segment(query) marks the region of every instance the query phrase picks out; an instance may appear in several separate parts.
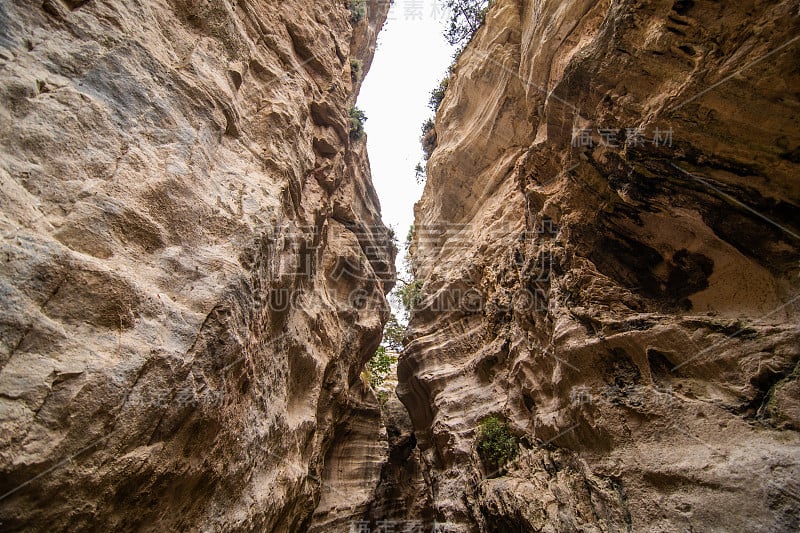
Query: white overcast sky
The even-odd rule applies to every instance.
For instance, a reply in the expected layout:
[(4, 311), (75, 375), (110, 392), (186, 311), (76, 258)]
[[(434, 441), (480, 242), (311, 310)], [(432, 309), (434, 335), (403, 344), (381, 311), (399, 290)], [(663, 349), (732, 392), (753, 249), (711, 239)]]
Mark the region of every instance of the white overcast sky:
[(433, 114), (427, 105), (430, 92), (445, 74), (453, 56), (453, 49), (443, 38), (443, 27), (447, 20), (435, 0), (395, 0), (389, 12), (389, 18), (378, 38), (378, 46), (371, 68), (364, 81), (357, 104), (366, 113), (367, 119), (365, 126), (373, 182), (380, 199), (384, 223), (394, 228), (401, 243), (405, 238), (409, 227), (413, 222), (413, 205), (421, 196), (422, 186), (416, 184), (414, 168), (418, 162), (424, 162), (419, 140), (421, 126), (424, 120)]

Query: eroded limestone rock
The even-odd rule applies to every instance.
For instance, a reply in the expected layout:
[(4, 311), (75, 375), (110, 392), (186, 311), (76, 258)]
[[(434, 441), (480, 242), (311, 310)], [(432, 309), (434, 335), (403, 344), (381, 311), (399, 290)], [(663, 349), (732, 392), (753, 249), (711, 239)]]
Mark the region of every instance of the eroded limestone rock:
[[(46, 1), (39, 3), (17, 1), (0, 3), (0, 292), (0, 521), (4, 530), (296, 531), (307, 527), (320, 497), (330, 451), (355, 411), (368, 414), (359, 421), (365, 440), (380, 430), (376, 401), (359, 380), (360, 369), (377, 346), (388, 310), (383, 294), (393, 286), (393, 250), (370, 179), (364, 141), (350, 140), (348, 109), (356, 97), (350, 58), (368, 66), (389, 2), (368, 2), (366, 18), (354, 25), (345, 2), (257, 1)], [(343, 505), (357, 514), (367, 507), (360, 494), (344, 492)], [(360, 445), (378, 455), (384, 444), (376, 437)], [(380, 468), (377, 464), (361, 482), (376, 484)]]
[[(412, 319), (411, 341), (400, 361), (398, 391), (411, 416), (429, 479), (433, 516), (453, 531), (584, 531), (791, 530), (800, 526), (798, 405), (800, 230), (797, 150), (800, 145), (797, 56), (800, 19), (794, 2), (632, 1), (495, 1), (485, 24), (459, 58), (436, 119), (437, 146), (428, 163), (426, 190), (416, 209), (413, 259), (416, 277), (424, 283), (425, 300)], [(520, 445), (518, 459), (501, 472), (488, 472), (475, 452), (479, 421), (491, 413), (504, 417)]]

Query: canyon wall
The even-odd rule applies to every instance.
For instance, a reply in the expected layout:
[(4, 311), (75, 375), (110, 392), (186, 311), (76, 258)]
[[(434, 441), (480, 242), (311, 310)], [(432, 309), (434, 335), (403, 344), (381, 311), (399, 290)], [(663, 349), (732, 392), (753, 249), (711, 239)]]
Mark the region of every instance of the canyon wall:
[[(432, 515), (445, 531), (786, 531), (800, 528), (800, 383), (797, 376), (800, 357), (800, 185), (800, 72), (798, 65), (800, 19), (796, 2), (684, 0), (495, 0), (483, 25), (458, 59), (434, 124), (438, 145), (429, 160), (424, 195), (416, 207), (412, 259), (414, 275), (422, 284), (423, 301), (413, 313), (407, 347), (400, 361), (398, 393), (410, 414)], [(519, 450), (515, 458), (499, 470), (484, 463), (477, 449), (480, 423), (492, 414), (505, 423)]]
[[(388, 310), (384, 295), (394, 284), (394, 246), (381, 222), (363, 139), (351, 139), (349, 110), (369, 63), (390, 2), (370, 0), (362, 17), (354, 16), (343, 1), (261, 0), (152, 1), (19, 0), (0, 3), (0, 292), (0, 527), (4, 530), (296, 531), (363, 513), (379, 476), (386, 445), (381, 439), (379, 403), (358, 375), (379, 342)], [(329, 495), (331, 482), (341, 477), (330, 466), (351, 468), (345, 489)], [(357, 451), (358, 469), (347, 462)]]

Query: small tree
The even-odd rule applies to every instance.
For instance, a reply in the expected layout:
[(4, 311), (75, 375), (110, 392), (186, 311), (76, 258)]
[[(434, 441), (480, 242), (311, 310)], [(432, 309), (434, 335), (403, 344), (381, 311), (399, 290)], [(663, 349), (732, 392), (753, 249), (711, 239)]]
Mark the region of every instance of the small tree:
[(432, 111), (436, 113), (444, 97), (447, 88), (449, 84), (449, 75), (440, 81), (438, 86), (431, 91), (429, 100), (428, 104)]
[(497, 415), (491, 415), (480, 421), (477, 442), (477, 450), (480, 457), (486, 467), (495, 471), (500, 469), (516, 457), (518, 450), (518, 442), (511, 432), (506, 421)]
[(385, 347), (379, 346), (374, 354), (368, 362), (365, 371), (367, 379), (371, 387), (375, 389), (381, 385), (385, 380), (390, 371), (391, 366), (397, 361), (397, 358), (388, 354)]
[(402, 350), (403, 346), (403, 339), (405, 335), (406, 328), (398, 321), (394, 313), (392, 313), (384, 328), (383, 339), (383, 343), (387, 348), (398, 351)]
[(353, 24), (357, 24), (363, 19), (366, 14), (366, 0), (349, 0), (349, 6), (351, 15), (350, 19)]
[(419, 184), (423, 183), (426, 179), (426, 173), (425, 169), (421, 163), (417, 163), (415, 170), (415, 178), (417, 183)]
[[(402, 317), (404, 322), (408, 321), (415, 306), (419, 304), (422, 300), (423, 294), (423, 281), (414, 279), (414, 269), (412, 263), (412, 254), (411, 247), (414, 235), (414, 224), (409, 227), (403, 247), (404, 251), (403, 264), (402, 268), (398, 271), (397, 284), (389, 295), (394, 307), (402, 309)], [(405, 327), (401, 326), (403, 329), (403, 337), (405, 334)]]
[(350, 123), (350, 138), (354, 140), (360, 140), (364, 135), (364, 123), (366, 122), (367, 118), (364, 111), (355, 106), (351, 106), (349, 111)]
[(432, 117), (428, 117), (423, 123), (421, 127), (421, 132), (423, 136), (431, 130), (434, 129), (435, 125), (434, 121)]
[(484, 22), (486, 13), (491, 3), (491, 0), (445, 0), (444, 4), (450, 15), (449, 25), (444, 35), (448, 42), (452, 45), (463, 45), (470, 41), (473, 36)]
[(433, 118), (428, 118), (422, 125), (421, 132), (422, 130), (422, 135), (420, 139), (424, 155), (424, 158), (427, 162), (437, 145), (438, 139), (435, 129), (435, 124)]
[[(413, 223), (409, 227), (404, 244), (404, 252), (403, 262), (404, 270), (413, 276), (413, 259), (412, 246), (415, 230)], [(405, 281), (401, 279), (401, 282)]]
[(421, 280), (414, 280), (404, 284), (401, 280), (401, 285), (397, 290), (397, 292), (402, 304), (408, 313), (413, 312), (414, 308), (421, 303), (423, 296), (423, 284)]
[(422, 147), (424, 159), (427, 161), (431, 156), (433, 152), (438, 145), (438, 137), (436, 132), (434, 128), (431, 128), (422, 136), (420, 140)]

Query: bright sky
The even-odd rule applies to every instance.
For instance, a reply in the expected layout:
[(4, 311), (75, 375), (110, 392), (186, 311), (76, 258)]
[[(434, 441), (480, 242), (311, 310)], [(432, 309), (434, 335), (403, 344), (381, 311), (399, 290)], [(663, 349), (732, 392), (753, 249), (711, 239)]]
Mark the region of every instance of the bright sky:
[[(380, 199), (384, 223), (394, 228), (400, 243), (404, 242), (409, 227), (413, 222), (413, 205), (421, 196), (422, 186), (416, 183), (414, 169), (417, 163), (424, 162), (419, 140), (422, 122), (433, 114), (427, 105), (430, 93), (444, 75), (452, 59), (454, 50), (443, 37), (444, 15), (436, 0), (395, 0), (390, 10), (388, 21), (379, 35), (377, 49), (371, 68), (364, 81), (357, 104), (366, 113), (367, 119), (365, 126), (373, 182)], [(398, 258), (398, 268), (402, 259), (402, 251)]]

